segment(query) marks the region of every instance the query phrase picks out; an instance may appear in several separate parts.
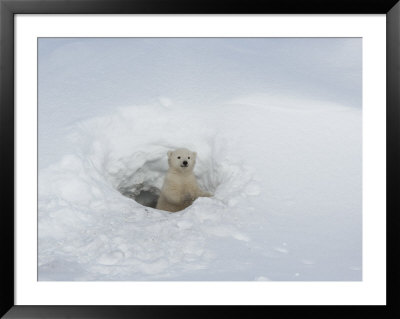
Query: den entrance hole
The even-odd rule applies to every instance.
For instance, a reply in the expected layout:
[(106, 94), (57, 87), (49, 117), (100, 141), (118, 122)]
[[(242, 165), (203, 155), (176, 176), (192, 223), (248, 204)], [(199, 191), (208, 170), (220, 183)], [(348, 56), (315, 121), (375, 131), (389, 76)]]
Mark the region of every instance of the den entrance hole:
[[(135, 201), (141, 205), (148, 207), (155, 208), (161, 192), (161, 187), (168, 168), (166, 154), (163, 154), (156, 158), (146, 161), (139, 167), (135, 171), (127, 167), (112, 174), (113, 185), (121, 194)], [(219, 176), (213, 174), (213, 169), (205, 170), (203, 168), (203, 174), (197, 176), (199, 185), (202, 190), (215, 194), (215, 190), (221, 183)], [(135, 154), (130, 158), (123, 161), (129, 163), (136, 160), (137, 154)], [(213, 168), (216, 164), (211, 163), (209, 167)]]
[(160, 190), (159, 189), (155, 187), (145, 188), (140, 187), (140, 185), (134, 185), (137, 187), (133, 189), (135, 190), (127, 190), (119, 189), (122, 195), (123, 195), (134, 200), (140, 204), (148, 207), (155, 208), (160, 194)]

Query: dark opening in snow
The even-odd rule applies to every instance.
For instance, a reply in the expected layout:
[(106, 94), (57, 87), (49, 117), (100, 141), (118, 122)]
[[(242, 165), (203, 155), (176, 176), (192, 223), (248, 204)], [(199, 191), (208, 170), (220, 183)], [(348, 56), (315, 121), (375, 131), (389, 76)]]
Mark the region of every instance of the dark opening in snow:
[[(135, 152), (114, 162), (110, 165), (111, 169), (106, 169), (107, 177), (115, 189), (125, 196), (144, 206), (155, 208), (161, 192), (160, 190), (168, 168), (167, 157), (167, 151), (164, 151), (148, 153), (139, 152)], [(216, 188), (223, 184), (225, 171), (218, 166), (218, 164), (213, 162), (213, 156), (201, 163), (197, 163), (196, 177), (200, 188), (204, 191), (215, 194)]]
[(154, 208), (156, 207), (159, 196), (159, 195), (152, 191), (148, 190), (142, 190), (138, 195), (134, 197), (134, 200), (143, 205), (146, 206)]
[(112, 169), (107, 170), (108, 175), (107, 180), (111, 181), (113, 187), (123, 195), (131, 199), (144, 206), (155, 208), (160, 194), (160, 190), (167, 168), (166, 152), (152, 153), (145, 153), (136, 151), (128, 156), (119, 158), (117, 161), (113, 162), (110, 166)]
[(159, 197), (160, 191), (158, 188), (154, 187), (146, 188), (141, 188), (139, 184), (138, 187), (134, 190), (136, 191), (128, 191), (120, 189), (121, 194), (130, 198), (134, 200), (140, 204), (144, 206), (155, 208)]

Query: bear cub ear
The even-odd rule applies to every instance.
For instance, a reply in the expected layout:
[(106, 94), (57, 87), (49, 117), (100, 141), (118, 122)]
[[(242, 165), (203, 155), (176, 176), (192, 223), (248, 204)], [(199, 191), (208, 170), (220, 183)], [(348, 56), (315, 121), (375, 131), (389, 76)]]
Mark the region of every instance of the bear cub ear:
[(197, 152), (193, 152), (192, 154), (195, 159), (197, 156)]
[(168, 158), (171, 158), (173, 152), (172, 151), (169, 151), (167, 152)]

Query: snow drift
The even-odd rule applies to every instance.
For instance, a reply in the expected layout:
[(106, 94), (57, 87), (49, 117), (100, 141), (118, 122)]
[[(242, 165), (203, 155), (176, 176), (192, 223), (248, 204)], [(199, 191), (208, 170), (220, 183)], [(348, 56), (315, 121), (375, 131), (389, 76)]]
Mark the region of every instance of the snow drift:
[[(269, 103), (259, 104), (259, 98), (253, 98), (253, 102), (235, 102), (210, 109), (188, 110), (183, 107), (157, 105), (120, 108), (112, 114), (87, 120), (73, 126), (68, 139), (76, 149), (72, 154), (65, 155), (60, 162), (40, 171), (39, 186), (39, 275), (41, 280), (121, 280), (174, 279), (253, 280), (259, 277), (279, 280), (279, 275), (269, 271), (269, 258), (273, 265), (280, 254), (284, 256), (288, 253), (288, 243), (298, 244), (297, 236), (307, 239), (310, 234), (298, 232), (289, 221), (284, 245), (274, 247), (276, 240), (262, 243), (276, 232), (273, 222), (278, 213), (282, 217), (280, 228), (285, 220), (304, 218), (314, 227), (315, 219), (327, 218), (332, 224), (326, 226), (348, 231), (346, 219), (357, 218), (360, 201), (360, 149), (356, 147), (360, 133), (360, 111), (349, 108), (326, 106), (299, 105), (299, 101), (286, 108)], [(173, 214), (148, 207), (156, 200), (167, 168), (167, 150), (185, 146), (199, 152), (195, 173), (202, 188), (215, 194), (213, 198), (200, 198), (190, 207), (181, 212)], [(297, 267), (312, 267), (316, 261), (306, 259), (316, 254), (311, 246), (298, 248), (308, 252)], [(330, 239), (325, 244), (328, 251), (330, 246), (342, 246)], [(262, 272), (256, 269), (265, 263), (265, 268)], [(360, 267), (357, 262), (347, 267)], [(341, 242), (346, 238), (335, 238)]]

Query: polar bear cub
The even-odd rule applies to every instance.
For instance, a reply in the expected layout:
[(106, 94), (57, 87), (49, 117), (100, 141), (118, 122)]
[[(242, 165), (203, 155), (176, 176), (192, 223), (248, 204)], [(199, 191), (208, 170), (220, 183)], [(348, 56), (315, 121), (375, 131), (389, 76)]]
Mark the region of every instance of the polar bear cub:
[(198, 185), (193, 170), (195, 165), (197, 153), (184, 148), (173, 151), (168, 151), (168, 160), (169, 168), (165, 177), (160, 196), (157, 203), (156, 209), (174, 212), (180, 211), (189, 206), (199, 197), (209, 197), (213, 195), (201, 190)]

